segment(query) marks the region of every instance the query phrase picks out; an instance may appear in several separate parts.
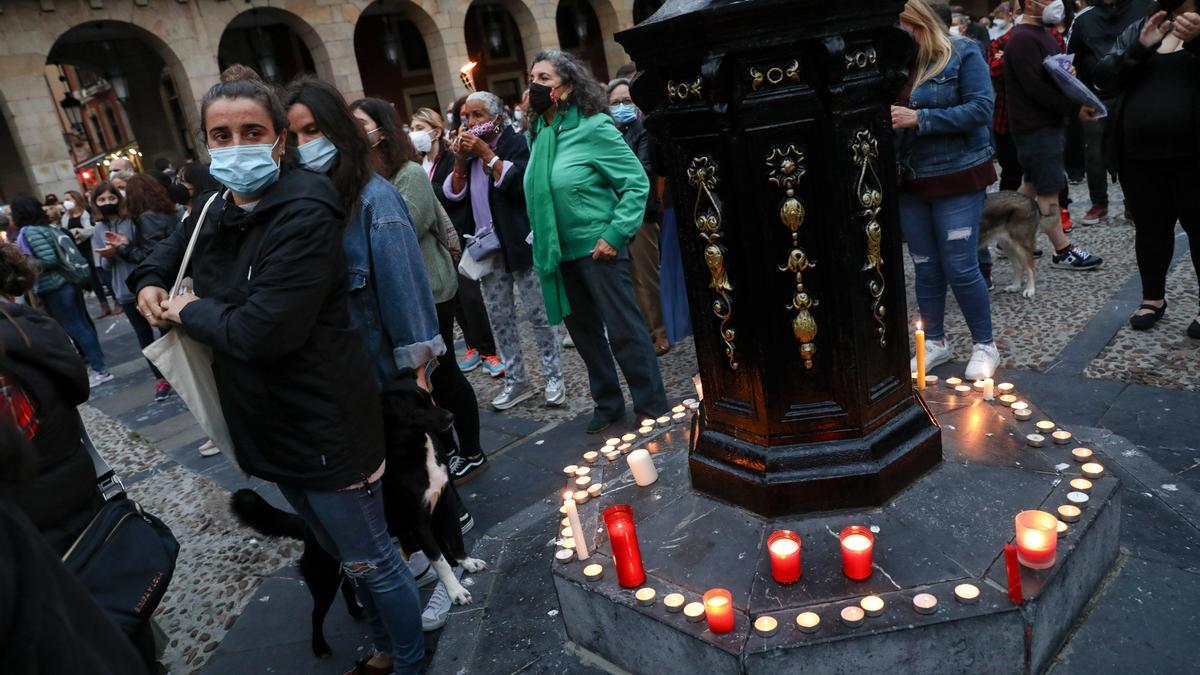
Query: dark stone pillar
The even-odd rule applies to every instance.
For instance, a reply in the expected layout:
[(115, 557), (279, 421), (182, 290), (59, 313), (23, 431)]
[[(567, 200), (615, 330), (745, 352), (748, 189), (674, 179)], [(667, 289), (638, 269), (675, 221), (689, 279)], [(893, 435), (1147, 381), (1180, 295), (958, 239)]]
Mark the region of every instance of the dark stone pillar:
[(888, 107), (905, 81), (913, 42), (896, 24), (904, 0), (670, 0), (650, 20), (617, 36), (643, 72), (634, 84), (634, 98), (647, 114), (647, 125), (661, 148), (677, 217), (705, 401), (691, 449), (690, 469), (694, 488), (764, 515), (881, 504), (940, 461), (940, 429), (911, 386), (897, 182)]

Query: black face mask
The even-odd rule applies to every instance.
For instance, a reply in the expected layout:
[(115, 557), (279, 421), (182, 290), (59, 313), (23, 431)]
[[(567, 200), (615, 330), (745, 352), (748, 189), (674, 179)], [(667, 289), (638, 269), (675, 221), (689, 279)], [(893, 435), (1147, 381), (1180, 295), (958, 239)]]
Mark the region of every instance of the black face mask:
[(551, 96), (552, 89), (553, 88), (539, 83), (531, 83), (529, 90), (529, 106), (536, 114), (543, 114), (553, 106), (554, 102)]
[(100, 205), (98, 208), (102, 215), (109, 217), (118, 215), (119, 211), (119, 204), (114, 204), (113, 203)]

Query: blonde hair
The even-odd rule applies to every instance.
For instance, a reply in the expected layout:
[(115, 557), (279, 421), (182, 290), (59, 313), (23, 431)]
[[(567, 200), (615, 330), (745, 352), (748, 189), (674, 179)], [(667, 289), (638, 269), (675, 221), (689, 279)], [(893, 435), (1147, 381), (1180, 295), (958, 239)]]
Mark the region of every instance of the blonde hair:
[(420, 108), (413, 114), (412, 119), (422, 121), (434, 128), (441, 129), (445, 127), (442, 116), (436, 111), (429, 108)]
[(952, 46), (947, 33), (947, 28), (930, 7), (926, 0), (908, 0), (900, 16), (901, 21), (918, 28), (914, 35), (918, 47), (916, 64), (917, 76), (913, 85), (914, 89), (942, 72), (951, 58)]

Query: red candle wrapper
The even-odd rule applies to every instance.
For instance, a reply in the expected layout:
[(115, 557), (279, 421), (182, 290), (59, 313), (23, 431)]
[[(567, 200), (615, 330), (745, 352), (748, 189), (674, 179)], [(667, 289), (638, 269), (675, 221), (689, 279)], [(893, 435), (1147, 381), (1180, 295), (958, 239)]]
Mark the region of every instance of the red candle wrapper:
[(861, 526), (855, 525), (845, 528), (839, 535), (843, 560), (843, 571), (848, 578), (859, 581), (868, 579), (874, 570), (872, 566), (874, 537), (868, 528)]
[(1006, 566), (1008, 586), (1008, 591), (1010, 599), (1015, 605), (1019, 605), (1023, 604), (1023, 596), (1017, 548), (1014, 544), (1006, 544), (1004, 550)]
[(725, 589), (718, 588), (707, 591), (703, 596), (703, 602), (708, 626), (711, 632), (718, 634), (728, 633), (734, 629), (735, 623), (734, 609), (730, 592)]
[(645, 575), (633, 517), (632, 507), (626, 504), (617, 504), (604, 509), (603, 516), (609, 535), (614, 563), (617, 573), (619, 586), (626, 588), (635, 588), (644, 584)]
[(775, 581), (781, 584), (792, 584), (797, 582), (802, 575), (801, 559), (802, 543), (800, 537), (794, 532), (787, 530), (780, 530), (771, 534), (766, 542), (771, 562), (772, 575)]

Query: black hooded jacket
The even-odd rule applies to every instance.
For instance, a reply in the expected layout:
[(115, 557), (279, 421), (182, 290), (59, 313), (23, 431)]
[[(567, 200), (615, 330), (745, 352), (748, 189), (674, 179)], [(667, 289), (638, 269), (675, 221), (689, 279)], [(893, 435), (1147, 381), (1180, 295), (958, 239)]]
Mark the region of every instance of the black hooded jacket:
[(1067, 52), (1075, 55), (1074, 63), (1078, 78), (1090, 88), (1096, 89), (1095, 70), (1101, 60), (1111, 52), (1119, 36), (1131, 25), (1147, 16), (1152, 0), (1118, 0), (1113, 5), (1107, 5), (1102, 2), (1093, 3), (1093, 7), (1077, 17), (1071, 27), (1070, 41), (1067, 46)]
[[(364, 479), (380, 466), (384, 457), (381, 413), (371, 365), (361, 337), (351, 324), (348, 308), (348, 275), (342, 246), (343, 222), (339, 198), (328, 177), (305, 171), (286, 170), (249, 212), (219, 197), (210, 209), (196, 245), (190, 272), (198, 299), (181, 311), (182, 326), (189, 336), (213, 348), (213, 372), (239, 464), (248, 473), (292, 488), (337, 491)], [(159, 245), (128, 279), (135, 293), (148, 286), (170, 289), (203, 204), (197, 204), (189, 220)]]
[(34, 405), (39, 427), (33, 443), (36, 454), (36, 472), (33, 480), (21, 481), (14, 499), (59, 555), (64, 554), (95, 514), (100, 505), (93, 464), (82, 444), (80, 422), (76, 407), (89, 399), (89, 385), (85, 366), (66, 334), (58, 323), (43, 313), (24, 305), (0, 301), (0, 370), (15, 378)]

